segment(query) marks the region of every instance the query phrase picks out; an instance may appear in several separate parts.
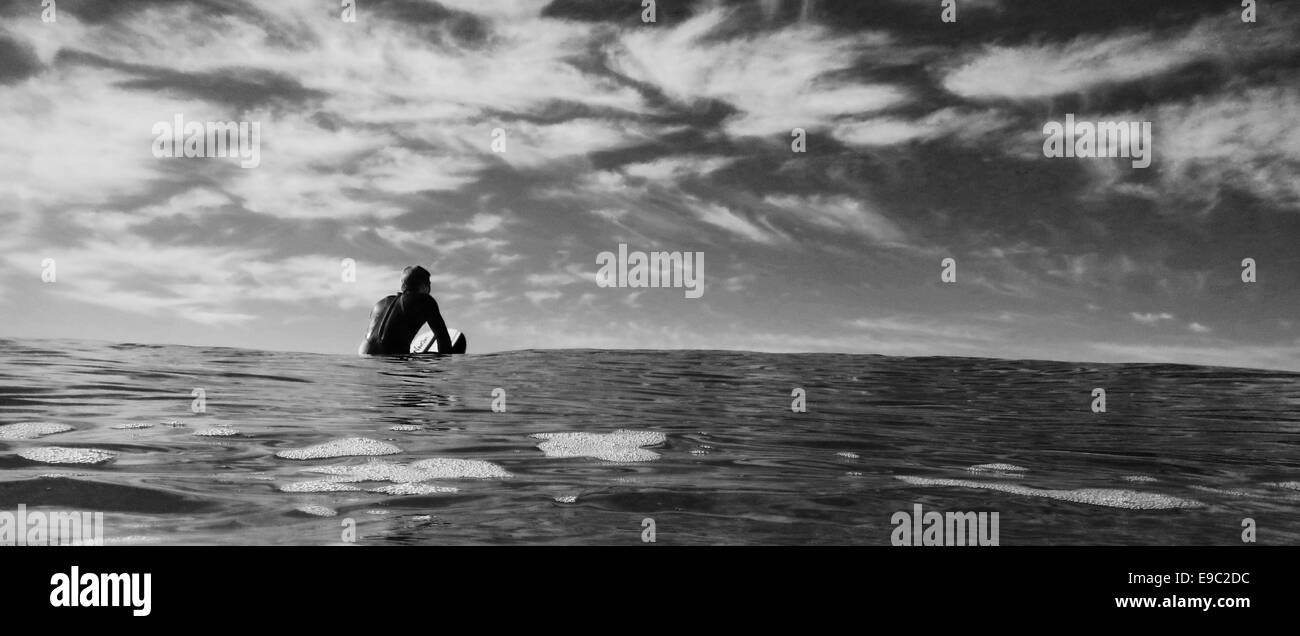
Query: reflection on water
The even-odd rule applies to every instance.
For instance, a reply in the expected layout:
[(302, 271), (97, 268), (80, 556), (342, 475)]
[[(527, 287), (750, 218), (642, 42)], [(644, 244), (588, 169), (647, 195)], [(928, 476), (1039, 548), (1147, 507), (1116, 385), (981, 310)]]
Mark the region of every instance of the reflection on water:
[[(1300, 375), (1279, 372), (1164, 365), (1101, 365), (1033, 361), (725, 352), (534, 351), (484, 355), (377, 359), (210, 348), (0, 340), (0, 427), (0, 448), (0, 510), (34, 507), (104, 510), (107, 543), (339, 544), (341, 520), (353, 519), (359, 542), (399, 544), (520, 543), (637, 543), (646, 517), (654, 518), (659, 543), (889, 544), (891, 514), (920, 503), (929, 511), (1000, 511), (1001, 544), (1240, 544), (1241, 518), (1255, 518), (1261, 543), (1300, 543)], [(297, 459), (291, 451), (349, 438), (372, 440), (354, 448), (398, 448), (398, 454)], [(50, 463), (25, 459), (91, 455), (89, 449), (112, 455), (103, 463)], [(1107, 388), (1107, 414), (1090, 412), (1092, 388)], [(807, 413), (791, 412), (791, 390), (806, 389)], [(492, 412), (493, 388), (505, 389), (507, 412)], [(204, 389), (206, 413), (191, 413), (194, 388)]]

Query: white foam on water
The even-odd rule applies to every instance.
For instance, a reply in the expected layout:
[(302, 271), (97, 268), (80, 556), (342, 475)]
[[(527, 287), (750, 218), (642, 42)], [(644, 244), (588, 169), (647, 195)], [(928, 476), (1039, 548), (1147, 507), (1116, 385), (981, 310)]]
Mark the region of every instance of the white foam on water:
[(292, 449), (279, 451), (276, 456), (281, 458), (299, 460), (328, 458), (350, 456), (369, 456), (388, 455), (402, 453), (401, 449), (391, 444), (367, 438), (345, 438), (330, 441), (300, 449)]
[(705, 455), (710, 454), (705, 450), (696, 449), (694, 450), (688, 451), (693, 455)]
[(175, 428), (184, 427), (187, 425), (178, 420), (167, 420), (160, 422), (161, 425)]
[(109, 461), (116, 457), (115, 453), (97, 449), (68, 448), (64, 447), (38, 447), (20, 450), (18, 455), (27, 460), (51, 464), (95, 464)]
[(423, 481), (424, 473), (405, 465), (383, 462), (370, 462), (365, 464), (350, 466), (323, 466), (306, 470), (305, 472), (317, 473), (337, 476), (335, 481), (348, 482), (389, 481), (398, 483)]
[(1153, 493), (1114, 489), (1096, 489), (1092, 488), (1071, 490), (1040, 489), (1001, 482), (989, 482), (959, 479), (940, 479), (906, 476), (896, 476), (896, 478), (912, 485), (986, 489), (1028, 496), (1042, 497), (1071, 502), (1130, 509), (1141, 509), (1148, 510), (1202, 507), (1202, 503), (1194, 500)]
[(103, 545), (129, 545), (152, 544), (159, 544), (163, 543), (163, 538), (158, 536), (146, 535), (128, 535), (130, 536), (110, 537), (103, 538)]
[(1015, 464), (976, 464), (965, 470), (972, 472), (1027, 472), (1028, 468), (1021, 466), (1015, 466)]
[(836, 455), (840, 457), (851, 459), (858, 459), (860, 456), (856, 453), (844, 451), (845, 452), (837, 452)]
[(1222, 489), (1197, 485), (1192, 485), (1191, 488), (1200, 491), (1223, 495), (1241, 497), (1257, 497), (1257, 495), (1236, 489)]
[(663, 433), (651, 431), (618, 430), (612, 433), (603, 434), (572, 432), (534, 434), (530, 437), (545, 440), (537, 446), (549, 458), (588, 457), (615, 462), (635, 462), (656, 460), (661, 456), (657, 453), (640, 447), (662, 444), (667, 440)]
[(323, 517), (330, 517), (337, 516), (338, 512), (334, 509), (319, 505), (304, 505), (296, 508), (297, 511), (302, 512), (306, 514)]
[(38, 478), (71, 478), (87, 476), (87, 473), (45, 473), (37, 475)]
[(226, 436), (232, 436), (240, 434), (240, 431), (234, 428), (228, 427), (216, 427), (195, 431), (192, 435), (201, 436), (217, 437)]
[(311, 480), (307, 481), (295, 482), (281, 486), (280, 491), (288, 493), (307, 493), (360, 491), (360, 489), (349, 484), (334, 480)]
[(1269, 486), (1294, 490), (1300, 490), (1300, 481), (1289, 481), (1285, 482), (1270, 482), (1264, 484)]
[(357, 465), (324, 466), (308, 469), (304, 472), (332, 475), (335, 481), (346, 482), (372, 482), (385, 481), (397, 483), (414, 483), (440, 479), (481, 479), (508, 478), (512, 475), (499, 466), (486, 461), (451, 458), (430, 458), (406, 465), (380, 461), (372, 461)]
[(114, 425), (109, 428), (119, 430), (129, 430), (149, 428), (153, 427), (154, 425), (150, 423), (136, 422), (126, 423)]
[(406, 432), (413, 431), (421, 430), (421, 427), (416, 425), (395, 425), (389, 428), (390, 431)]
[(414, 462), (410, 466), (432, 476), (425, 479), (448, 479), (471, 478), (481, 479), (508, 478), (513, 476), (501, 467), (486, 461), (451, 458), (431, 458)]
[(555, 502), (560, 503), (576, 503), (577, 495), (565, 495), (563, 496), (557, 496), (553, 498)]
[(1145, 475), (1126, 475), (1121, 478), (1125, 481), (1139, 483), (1149, 483), (1158, 481), (1156, 478)]
[(378, 516), (389, 515), (393, 513), (389, 510), (375, 509), (370, 509), (365, 511), (366, 514), (374, 515)]
[(419, 483), (407, 483), (392, 484), (369, 490), (370, 492), (401, 496), (412, 495), (421, 495), (439, 493), (453, 493), (458, 492), (458, 488)]
[(410, 518), (414, 521), (429, 521), (432, 519), (431, 515), (417, 515)]
[(62, 424), (42, 422), (25, 422), (0, 426), (0, 440), (17, 440), (34, 439), (49, 435), (75, 430), (72, 426)]

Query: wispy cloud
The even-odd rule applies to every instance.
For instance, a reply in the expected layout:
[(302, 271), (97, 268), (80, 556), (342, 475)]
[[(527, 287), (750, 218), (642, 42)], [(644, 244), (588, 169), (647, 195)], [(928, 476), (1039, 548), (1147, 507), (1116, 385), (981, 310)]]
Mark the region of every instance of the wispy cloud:
[(1131, 312), (1130, 315), (1135, 321), (1145, 325), (1154, 325), (1164, 321), (1170, 321), (1176, 317), (1168, 312), (1154, 313), (1147, 313)]

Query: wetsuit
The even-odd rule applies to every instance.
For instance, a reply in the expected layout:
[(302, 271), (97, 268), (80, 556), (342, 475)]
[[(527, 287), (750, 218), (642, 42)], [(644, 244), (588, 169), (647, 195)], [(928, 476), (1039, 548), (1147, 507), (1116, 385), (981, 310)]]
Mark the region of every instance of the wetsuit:
[(376, 303), (372, 311), (367, 332), (359, 351), (360, 355), (406, 354), (410, 352), (410, 342), (427, 321), (436, 338), (439, 351), (450, 351), (452, 345), (449, 334), (435, 299), (429, 293), (405, 292), (388, 296)]

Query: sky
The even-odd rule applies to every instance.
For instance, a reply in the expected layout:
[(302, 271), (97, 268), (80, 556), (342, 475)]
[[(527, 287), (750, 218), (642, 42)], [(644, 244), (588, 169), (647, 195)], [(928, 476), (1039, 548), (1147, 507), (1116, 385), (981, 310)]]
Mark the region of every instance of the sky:
[[(1170, 362), (1300, 370), (1300, 43), (1295, 3), (1260, 2), (1255, 23), (1242, 22), (1240, 3), (1215, 0), (1040, 2), (957, 0), (957, 22), (944, 23), (939, 0), (662, 1), (647, 24), (640, 1), (357, 0), (355, 22), (343, 21), (339, 1), (57, 1), (54, 22), (44, 22), (37, 0), (4, 0), (0, 13), (0, 337), (87, 339), (341, 353), (356, 352), (373, 302), (396, 290), (403, 266), (424, 264), (448, 325), (467, 331), (472, 352), (557, 348), (680, 348), (976, 356), (1108, 362)], [(1046, 157), (1044, 125), (1069, 115), (1080, 121), (1152, 122), (1152, 166), (1134, 169), (1128, 159)], [(227, 157), (155, 157), (155, 125), (181, 114), (185, 121), (258, 122), (260, 162), (250, 169)], [(702, 252), (704, 293), (693, 299), (674, 288), (600, 287), (598, 254), (628, 250)], [(1246, 257), (1256, 261), (1256, 282), (1241, 280)], [(947, 257), (955, 262), (955, 282), (940, 280)], [(804, 153), (792, 149), (796, 127), (806, 132)], [(344, 258), (355, 262), (355, 280), (343, 279)]]

